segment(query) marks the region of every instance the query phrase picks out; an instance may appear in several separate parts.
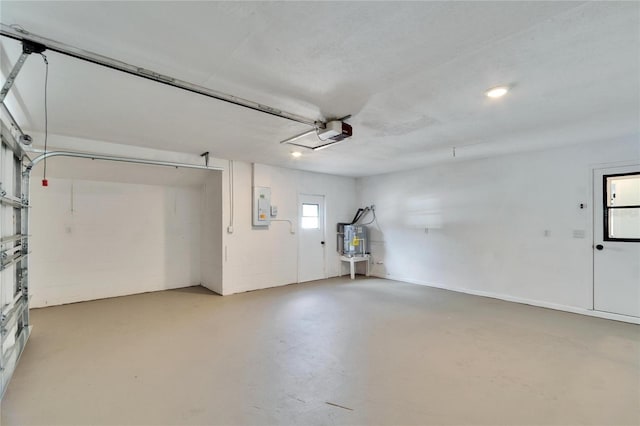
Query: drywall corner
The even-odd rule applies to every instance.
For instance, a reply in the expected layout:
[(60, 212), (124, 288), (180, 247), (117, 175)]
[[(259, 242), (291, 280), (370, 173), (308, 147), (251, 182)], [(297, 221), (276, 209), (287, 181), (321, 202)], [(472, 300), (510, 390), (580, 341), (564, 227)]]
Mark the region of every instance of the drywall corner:
[(201, 250), (201, 270), (202, 280), (201, 285), (218, 294), (223, 294), (222, 279), (222, 209), (223, 205), (222, 200), (222, 172), (218, 171), (212, 171), (205, 181), (203, 189), (202, 227)]

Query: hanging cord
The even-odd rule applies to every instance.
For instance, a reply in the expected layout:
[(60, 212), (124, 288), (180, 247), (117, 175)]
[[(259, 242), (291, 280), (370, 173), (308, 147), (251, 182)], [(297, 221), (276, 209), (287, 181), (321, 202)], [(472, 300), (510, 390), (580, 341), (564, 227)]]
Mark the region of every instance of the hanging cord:
[[(39, 53), (42, 57), (45, 64), (45, 73), (44, 96), (44, 101), (45, 123), (45, 130), (44, 149), (44, 153), (47, 154), (48, 138), (48, 105), (47, 101), (48, 81), (49, 64), (46, 55), (42, 53)], [(44, 163), (44, 167), (42, 185), (44, 186), (48, 186), (48, 182), (46, 178), (47, 164), (47, 159), (45, 156)]]
[(366, 214), (367, 212), (371, 212), (373, 216), (373, 219), (366, 223), (359, 224), (362, 225), (369, 225), (375, 223), (376, 228), (382, 233), (382, 230), (378, 222), (375, 210), (375, 207), (370, 208), (368, 207), (365, 209), (366, 211), (361, 217), (359, 220), (363, 218)]
[(365, 217), (366, 213), (371, 212), (372, 212), (373, 218), (373, 219), (366, 223), (362, 223), (359, 225), (369, 225), (376, 221), (376, 216), (374, 208), (373, 210), (367, 207), (366, 212), (362, 215), (361, 219)]
[(368, 225), (372, 223), (374, 221), (372, 221), (365, 223), (360, 223), (360, 221), (364, 219), (368, 214), (369, 212), (373, 212), (374, 218), (375, 216), (375, 211), (373, 211), (371, 207), (367, 206), (368, 207), (358, 209), (358, 214), (356, 214), (356, 217), (352, 223), (352, 224), (357, 225)]

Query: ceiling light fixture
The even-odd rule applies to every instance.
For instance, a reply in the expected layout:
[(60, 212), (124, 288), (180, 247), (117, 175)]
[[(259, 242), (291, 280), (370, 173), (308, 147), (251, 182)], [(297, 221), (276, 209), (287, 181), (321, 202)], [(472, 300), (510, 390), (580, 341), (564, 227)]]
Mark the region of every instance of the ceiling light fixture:
[(509, 90), (510, 89), (506, 86), (498, 86), (490, 89), (485, 92), (486, 96), (490, 98), (499, 98), (505, 95)]
[(302, 153), (298, 151), (293, 151), (295, 152), (291, 152), (291, 154), (294, 158), (298, 158), (302, 156)]

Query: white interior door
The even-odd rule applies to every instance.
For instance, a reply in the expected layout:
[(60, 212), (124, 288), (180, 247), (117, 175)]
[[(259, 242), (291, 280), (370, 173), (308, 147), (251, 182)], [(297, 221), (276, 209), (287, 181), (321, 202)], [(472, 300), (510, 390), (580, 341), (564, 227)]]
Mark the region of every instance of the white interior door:
[(303, 282), (322, 279), (326, 278), (325, 267), (325, 204), (323, 195), (315, 195), (299, 194), (299, 227), (298, 282)]
[(594, 170), (594, 309), (619, 314), (640, 317), (640, 165), (621, 167)]

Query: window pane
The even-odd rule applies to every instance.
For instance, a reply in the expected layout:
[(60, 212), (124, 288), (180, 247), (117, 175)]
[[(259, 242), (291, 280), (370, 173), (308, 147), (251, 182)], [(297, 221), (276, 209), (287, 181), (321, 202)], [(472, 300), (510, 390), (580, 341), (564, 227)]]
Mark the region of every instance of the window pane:
[(302, 207), (302, 216), (305, 217), (316, 217), (316, 219), (319, 215), (319, 205), (315, 204), (303, 204)]
[(302, 229), (319, 229), (319, 224), (318, 217), (302, 217), (301, 220), (301, 225)]
[(609, 238), (632, 239), (636, 239), (640, 238), (640, 208), (628, 208), (624, 209), (609, 209)]
[(637, 174), (633, 175), (610, 177), (607, 178), (607, 191), (608, 189), (607, 205), (613, 207), (636, 205), (640, 205), (640, 175)]

